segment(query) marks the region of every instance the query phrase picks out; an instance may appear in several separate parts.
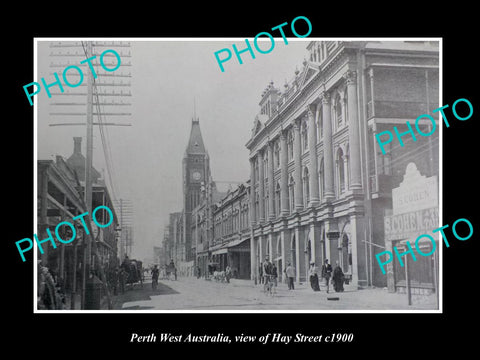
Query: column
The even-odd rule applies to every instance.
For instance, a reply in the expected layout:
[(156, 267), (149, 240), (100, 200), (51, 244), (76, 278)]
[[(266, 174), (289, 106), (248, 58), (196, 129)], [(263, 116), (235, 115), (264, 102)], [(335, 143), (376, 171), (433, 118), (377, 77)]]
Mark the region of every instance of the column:
[(250, 236), (250, 266), (251, 280), (255, 280), (255, 284), (258, 280), (258, 268), (256, 259), (256, 250), (257, 248), (255, 240), (253, 235), (253, 231), (251, 231)]
[(371, 99), (370, 112), (369, 117), (375, 117), (375, 104), (374, 85), (374, 73), (373, 68), (370, 68), (368, 72), (369, 77), (370, 81), (370, 95)]
[(300, 254), (300, 235), (299, 226), (297, 225), (294, 230), (295, 234), (295, 259), (296, 277), (296, 281), (298, 284), (301, 280), (300, 281), (301, 275)]
[(334, 172), (333, 165), (332, 133), (331, 114), (330, 94), (324, 91), (322, 98), (322, 107), (324, 138), (323, 136), (324, 156), (324, 181), (325, 185), (324, 194), (326, 199), (330, 199), (334, 198), (333, 177)]
[(316, 134), (316, 123), (314, 113), (315, 105), (310, 105), (307, 113), (308, 119), (309, 156), (310, 158), (309, 184), (310, 192), (309, 206), (312, 207), (318, 205), (320, 200), (319, 195), (318, 163), (317, 161), (316, 146), (317, 141)]
[(360, 144), (359, 142), (359, 129), (357, 103), (357, 84), (356, 80), (357, 76), (356, 71), (352, 71), (348, 70), (344, 76), (347, 82), (347, 101), (349, 121), (349, 130), (350, 156), (351, 160), (350, 164), (351, 172), (351, 189), (362, 189), (361, 172)]
[(278, 269), (278, 273), (281, 280), (282, 278), (282, 282), (285, 283), (285, 278), (283, 270), (286, 269), (287, 263), (288, 261), (286, 257), (285, 248), (285, 230), (282, 230), (280, 234), (281, 248), (282, 265), (282, 269)]
[(288, 169), (287, 146), (287, 138), (286, 131), (282, 131), (280, 135), (280, 143), (281, 179), (281, 216), (285, 216), (289, 214), (288, 193)]
[(295, 169), (294, 173), (295, 181), (295, 209), (297, 212), (303, 209), (303, 192), (302, 179), (301, 148), (301, 142), (300, 125), (300, 121), (296, 120), (294, 124), (294, 154)]
[(274, 147), (275, 141), (270, 141), (268, 148), (268, 175), (269, 197), (269, 212), (268, 217), (271, 221), (275, 219), (275, 196), (274, 171)]
[(256, 225), (256, 215), (257, 217), (255, 206), (255, 158), (251, 158), (250, 161), (251, 168), (250, 181), (250, 215), (251, 225), (254, 226)]
[(259, 164), (259, 172), (258, 176), (259, 180), (259, 211), (260, 213), (258, 217), (260, 223), (263, 223), (265, 221), (264, 192), (264, 177), (265, 175), (263, 157), (264, 155), (262, 150), (260, 150), (257, 155)]
[(352, 252), (352, 283), (357, 286), (362, 287), (367, 286), (367, 277), (368, 265), (366, 259), (366, 250), (363, 244), (362, 240), (364, 240), (364, 221), (361, 216), (357, 215), (351, 215), (350, 220)]
[(258, 266), (261, 266), (263, 262), (264, 258), (264, 250), (263, 235), (260, 235), (258, 239), (258, 247), (259, 251), (258, 256)]
[[(273, 244), (274, 246), (273, 235), (271, 231), (270, 231), (267, 236), (266, 250), (268, 248), (269, 251), (264, 255), (268, 255), (270, 259), (270, 262), (274, 263), (273, 262), (274, 258), (273, 254), (274, 256)], [(267, 245), (268, 243), (268, 247)]]

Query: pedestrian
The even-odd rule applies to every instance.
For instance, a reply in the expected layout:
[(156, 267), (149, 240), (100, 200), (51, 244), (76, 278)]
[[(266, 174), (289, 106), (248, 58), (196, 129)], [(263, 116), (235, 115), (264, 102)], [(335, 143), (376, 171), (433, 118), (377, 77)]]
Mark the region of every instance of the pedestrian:
[(264, 287), (264, 290), (269, 280), (269, 278), (272, 274), (272, 264), (269, 260), (269, 256), (267, 254), (263, 263)]
[(199, 266), (197, 266), (197, 278), (198, 280), (201, 276), (201, 270)]
[(336, 265), (333, 271), (332, 282), (335, 291), (338, 292), (343, 292), (344, 290), (343, 285), (345, 277), (343, 272), (340, 266), (338, 261), (336, 261)]
[(230, 280), (232, 271), (231, 272), (231, 267), (227, 265), (225, 271), (225, 278), (227, 283), (231, 282), (228, 280)]
[(277, 268), (274, 262), (272, 265), (272, 275), (275, 288), (276, 286), (277, 288), (277, 283), (278, 273)]
[(318, 278), (317, 269), (314, 262), (311, 262), (309, 270), (309, 274), (310, 284), (314, 292), (315, 291), (320, 291), (319, 283)]
[(159, 270), (157, 266), (158, 265), (154, 265), (154, 267), (151, 272), (152, 278), (152, 289), (154, 290), (156, 289), (158, 284)]
[(324, 265), (322, 266), (322, 270), (321, 274), (323, 279), (324, 277), (327, 289), (326, 292), (329, 293), (329, 280), (331, 276), (332, 270), (332, 266), (328, 263), (328, 259), (325, 259)]
[(259, 283), (262, 284), (263, 282), (263, 266), (261, 265), (260, 264), (258, 272), (259, 274)]
[(123, 267), (119, 267), (118, 272), (118, 278), (120, 290), (121, 295), (122, 294), (124, 294), (125, 290), (125, 275), (126, 275), (125, 271)]
[(291, 264), (289, 261), (285, 270), (285, 273), (288, 280), (288, 289), (290, 290), (294, 290), (294, 285), (295, 269)]

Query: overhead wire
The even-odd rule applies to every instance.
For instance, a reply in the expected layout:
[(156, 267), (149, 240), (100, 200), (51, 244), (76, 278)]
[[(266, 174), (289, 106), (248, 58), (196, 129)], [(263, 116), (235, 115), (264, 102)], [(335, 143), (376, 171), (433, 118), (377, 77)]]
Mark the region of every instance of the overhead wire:
[[(96, 100), (95, 104), (97, 112), (97, 116), (99, 125), (99, 129), (101, 137), (102, 146), (104, 154), (104, 157), (107, 169), (107, 173), (111, 188), (112, 198), (114, 200), (116, 200), (116, 185), (113, 179), (114, 177), (114, 170), (113, 164), (110, 153), (111, 153), (111, 149), (109, 146), (109, 142), (105, 135), (104, 131), (104, 127), (102, 117), (102, 111), (100, 108), (100, 100), (98, 88), (94, 77), (93, 79), (92, 88), (93, 94)], [(85, 54), (85, 56), (88, 60), (88, 53), (82, 40), (81, 44)]]

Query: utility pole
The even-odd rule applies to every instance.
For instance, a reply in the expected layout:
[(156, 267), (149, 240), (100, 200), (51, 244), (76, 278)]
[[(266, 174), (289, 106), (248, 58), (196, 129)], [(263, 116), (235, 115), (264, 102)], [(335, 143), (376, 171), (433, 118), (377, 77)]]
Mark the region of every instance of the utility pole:
[[(93, 76), (90, 71), (87, 76), (87, 98), (86, 135), (86, 154), (85, 177), (85, 201), (88, 213), (92, 215), (92, 177), (93, 139)], [(87, 256), (85, 266), (86, 276), (89, 278), (91, 263), (91, 241), (87, 241)], [(92, 45), (90, 41), (88, 41), (86, 50), (87, 54), (92, 54)]]
[[(118, 212), (120, 212), (120, 221), (121, 233), (119, 251), (120, 249), (120, 260), (123, 261), (125, 255), (131, 256), (131, 248), (133, 241), (132, 233), (133, 223), (133, 205), (131, 200), (121, 198), (118, 200), (114, 200), (114, 204)], [(130, 252), (128, 251), (128, 247), (130, 247)]]

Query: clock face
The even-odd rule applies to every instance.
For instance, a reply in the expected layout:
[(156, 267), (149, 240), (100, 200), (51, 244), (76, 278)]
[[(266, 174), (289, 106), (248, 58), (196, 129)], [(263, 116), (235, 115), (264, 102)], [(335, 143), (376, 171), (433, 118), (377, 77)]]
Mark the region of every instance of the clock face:
[(200, 172), (196, 171), (192, 174), (193, 179), (197, 181), (201, 179), (201, 175)]

